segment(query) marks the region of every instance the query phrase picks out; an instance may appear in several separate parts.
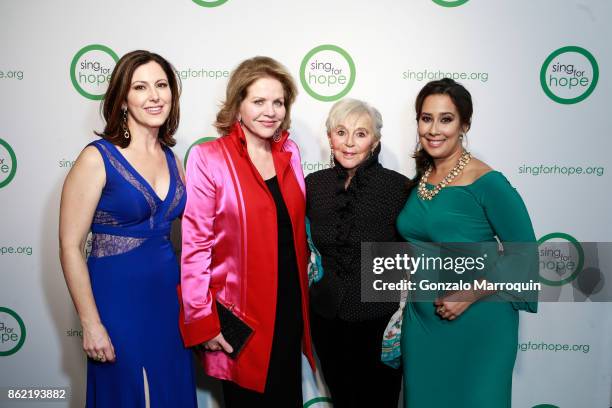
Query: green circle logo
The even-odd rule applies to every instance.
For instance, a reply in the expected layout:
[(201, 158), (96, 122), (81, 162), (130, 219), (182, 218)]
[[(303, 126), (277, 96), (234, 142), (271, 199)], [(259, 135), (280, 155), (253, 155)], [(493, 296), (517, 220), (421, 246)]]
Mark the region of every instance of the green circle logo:
[(308, 408), (318, 406), (316, 407), (329, 406), (332, 404), (332, 399), (327, 397), (317, 397), (312, 399), (311, 399), (303, 404), (303, 408)]
[(211, 141), (218, 139), (215, 137), (204, 137), (197, 140), (193, 143), (191, 145), (186, 152), (183, 163), (183, 165), (186, 169), (188, 157), (192, 148), (197, 145)]
[(229, 0), (215, 0), (211, 1), (201, 0), (191, 0), (195, 3), (200, 6), (210, 8), (217, 7), (222, 5), (228, 1)]
[(583, 48), (575, 46), (566, 46), (556, 50), (547, 57), (542, 66), (540, 72), (540, 81), (542, 88), (547, 96), (557, 103), (566, 104), (574, 104), (580, 102), (588, 97), (594, 90), (597, 84), (599, 76), (599, 70), (597, 62), (594, 57), (590, 52)]
[(550, 286), (561, 286), (574, 280), (582, 270), (584, 265), (584, 250), (578, 241), (573, 237), (568, 234), (559, 232), (553, 232), (542, 237), (538, 240), (539, 262), (539, 272), (542, 282)]
[(16, 156), (13, 150), (9, 144), (4, 140), (0, 138), (0, 188), (4, 187), (10, 183), (13, 179), (16, 173), (17, 167), (17, 161)]
[(0, 356), (8, 356), (16, 353), (24, 344), (26, 337), (26, 329), (23, 321), (16, 312), (8, 308), (0, 307)]
[(316, 47), (307, 53), (302, 61), (300, 69), (300, 80), (303, 87), (309, 95), (318, 100), (327, 102), (337, 100), (345, 96), (351, 89), (355, 81), (356, 72), (354, 62), (350, 55), (344, 50), (336, 45), (327, 44)]
[(70, 68), (70, 75), (73, 86), (82, 96), (92, 100), (102, 100), (109, 84), (112, 71), (119, 58), (113, 50), (106, 46), (98, 44), (92, 44), (83, 48), (76, 53), (72, 60)]
[(468, 2), (470, 0), (432, 0), (434, 3), (444, 7), (455, 7), (460, 6)]

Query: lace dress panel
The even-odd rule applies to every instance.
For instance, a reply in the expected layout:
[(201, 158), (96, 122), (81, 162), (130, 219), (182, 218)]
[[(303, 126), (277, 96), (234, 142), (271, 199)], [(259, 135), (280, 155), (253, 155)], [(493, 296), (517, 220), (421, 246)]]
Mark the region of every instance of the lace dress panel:
[(138, 247), (147, 239), (145, 238), (138, 238), (96, 233), (92, 233), (92, 245), (90, 257), (97, 258), (122, 254)]
[(94, 215), (92, 223), (94, 224), (107, 225), (113, 225), (115, 226), (119, 224), (117, 220), (113, 215), (106, 211), (100, 210), (96, 210), (95, 214)]
[(185, 193), (185, 187), (180, 178), (178, 178), (176, 184), (175, 194), (171, 203), (166, 213), (165, 218), (168, 219), (171, 215), (172, 211), (177, 207)]
[(111, 164), (132, 186), (142, 193), (149, 206), (151, 210), (151, 215), (149, 219), (149, 223), (151, 230), (154, 226), (154, 216), (157, 210), (157, 205), (154, 198), (152, 196), (147, 190), (145, 186), (136, 179), (109, 151), (105, 145), (99, 145), (104, 149)]

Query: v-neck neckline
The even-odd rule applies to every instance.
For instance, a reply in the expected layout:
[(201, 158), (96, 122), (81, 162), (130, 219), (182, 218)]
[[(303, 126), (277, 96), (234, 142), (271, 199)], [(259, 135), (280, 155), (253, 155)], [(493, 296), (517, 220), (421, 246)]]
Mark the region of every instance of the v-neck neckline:
[(169, 176), (169, 184), (168, 189), (164, 198), (162, 199), (159, 195), (154, 189), (148, 180), (143, 176), (136, 169), (127, 159), (121, 152), (117, 146), (107, 141), (108, 144), (110, 144), (119, 158), (132, 174), (136, 176), (139, 180), (149, 191), (156, 199), (162, 203), (166, 201), (171, 194), (175, 181), (173, 176), (172, 178), (172, 173), (170, 159), (168, 152), (165, 146), (161, 146), (165, 156), (166, 160), (168, 176)]

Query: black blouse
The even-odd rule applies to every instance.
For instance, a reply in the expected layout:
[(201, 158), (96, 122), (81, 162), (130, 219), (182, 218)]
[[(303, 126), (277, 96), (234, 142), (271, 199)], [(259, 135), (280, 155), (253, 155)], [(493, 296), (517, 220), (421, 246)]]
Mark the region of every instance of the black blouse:
[(403, 240), (396, 229), (396, 220), (408, 197), (412, 184), (408, 178), (396, 172), (382, 167), (378, 160), (381, 147), (380, 142), (372, 155), (359, 166), (346, 189), (344, 187), (348, 173), (336, 160), (335, 167), (315, 172), (306, 177), (307, 197), (307, 215), (311, 223), (311, 231), (313, 242), (321, 254), (324, 273), (322, 279), (311, 287), (310, 293), (312, 310), (325, 318), (338, 317), (347, 321), (363, 321), (390, 315), (398, 308), (397, 303), (361, 303), (360, 268), (361, 242), (391, 242)]

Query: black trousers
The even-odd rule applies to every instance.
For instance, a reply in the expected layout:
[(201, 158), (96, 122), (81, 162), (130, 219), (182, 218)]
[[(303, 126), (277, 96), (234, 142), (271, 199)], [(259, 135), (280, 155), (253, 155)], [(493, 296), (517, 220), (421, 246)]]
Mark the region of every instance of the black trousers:
[[(297, 326), (290, 330), (278, 330), (274, 337), (270, 361), (264, 394), (244, 388), (231, 381), (222, 381), (225, 408), (303, 408), (301, 367), (302, 359), (301, 347), (302, 319), (293, 317), (294, 324), (284, 326)], [(278, 310), (277, 316), (286, 314)], [(283, 332), (280, 336), (278, 332)]]
[(301, 298), (297, 295), (291, 303), (287, 298), (292, 292), (279, 290), (277, 307), (276, 311), (275, 328), (269, 365), (264, 393), (260, 393), (242, 387), (230, 381), (222, 381), (224, 398), (226, 408), (302, 408), (303, 404), (302, 391), (302, 354), (301, 345), (303, 329), (303, 322), (301, 310)]
[(380, 361), (382, 337), (387, 324), (391, 316), (360, 322), (348, 322), (337, 318), (329, 320), (311, 311), (312, 336), (325, 381), (330, 391), (334, 408), (397, 408), (401, 386), (402, 370), (390, 368)]

